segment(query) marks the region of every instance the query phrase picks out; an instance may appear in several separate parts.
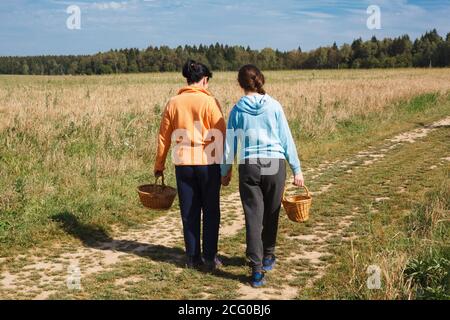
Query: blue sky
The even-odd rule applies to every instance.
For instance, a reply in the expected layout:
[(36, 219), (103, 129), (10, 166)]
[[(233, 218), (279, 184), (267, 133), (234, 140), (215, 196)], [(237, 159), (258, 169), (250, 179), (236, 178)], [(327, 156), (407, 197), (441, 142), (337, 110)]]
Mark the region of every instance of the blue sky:
[[(380, 38), (388, 36), (392, 37), (407, 33), (416, 38), (427, 30), (435, 28), (444, 36), (450, 31), (450, 0), (342, 0), (189, 0), (117, 0), (113, 1), (101, 0), (96, 1), (78, 0), (0, 0), (0, 55), (81, 54), (89, 54), (110, 49), (130, 47), (145, 48), (150, 45), (168, 45), (172, 47), (187, 44), (209, 44), (218, 42), (226, 44), (248, 45), (258, 49), (269, 47), (285, 50), (294, 49), (300, 46), (306, 51), (327, 44), (349, 42), (358, 37), (368, 38), (373, 35)], [(377, 5), (381, 7), (382, 30), (369, 30), (366, 25), (368, 16), (366, 12), (368, 5)], [(69, 30), (66, 26), (66, 21), (69, 16), (65, 11), (69, 5), (78, 5), (81, 10), (81, 30)]]

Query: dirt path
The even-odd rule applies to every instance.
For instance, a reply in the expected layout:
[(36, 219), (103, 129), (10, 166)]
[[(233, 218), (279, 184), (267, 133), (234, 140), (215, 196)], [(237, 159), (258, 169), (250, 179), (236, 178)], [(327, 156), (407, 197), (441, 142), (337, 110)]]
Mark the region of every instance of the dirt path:
[[(66, 285), (67, 270), (79, 267), (82, 277), (107, 270), (120, 261), (130, 261), (148, 256), (156, 250), (167, 250), (171, 259), (181, 267), (183, 258), (182, 250), (175, 252), (169, 248), (183, 247), (182, 230), (178, 210), (172, 210), (138, 229), (115, 234), (114, 239), (76, 248), (58, 248), (43, 250), (36, 250), (28, 255), (4, 259), (0, 276), (0, 298), (11, 297), (20, 292), (28, 299), (45, 299)], [(308, 284), (321, 277), (327, 265), (322, 259), (330, 254), (327, 239), (342, 235), (350, 225), (359, 208), (355, 208), (352, 213), (342, 218), (340, 223), (333, 230), (321, 223), (314, 224), (314, 233), (307, 235), (297, 235), (289, 237), (289, 241), (299, 242), (297, 250), (288, 257), (280, 259), (279, 263), (301, 260), (312, 266), (315, 273)], [(333, 168), (345, 169), (347, 174), (351, 174), (353, 169), (363, 166), (369, 166), (386, 156), (390, 151), (406, 143), (413, 143), (439, 127), (450, 125), (450, 116), (426, 127), (406, 132), (384, 141), (381, 147), (371, 147), (343, 161), (327, 162), (304, 172), (310, 181), (314, 181)], [(221, 239), (235, 236), (245, 226), (239, 193), (235, 192), (222, 198), (222, 217)], [(268, 288), (261, 290), (255, 290), (245, 284), (239, 284), (239, 299), (291, 299), (298, 296), (298, 287), (287, 286), (280, 288)], [(330, 183), (324, 185), (320, 190), (311, 193), (316, 197), (327, 192), (334, 185)]]
[[(26, 264), (13, 272), (9, 270), (2, 271), (0, 275), (0, 299), (3, 295), (2, 291), (7, 292), (27, 291), (30, 298), (37, 299), (45, 299), (55, 291), (43, 291), (42, 287), (52, 287), (57, 288), (65, 285), (65, 276), (61, 277), (72, 267), (78, 267), (83, 277), (105, 270), (118, 262), (135, 260), (143, 256), (148, 256), (156, 250), (168, 249), (183, 246), (182, 226), (178, 210), (172, 210), (162, 216), (137, 229), (116, 233), (113, 239), (92, 244), (88, 246), (76, 248), (75, 252), (63, 252), (73, 250), (66, 248), (55, 248), (55, 252), (64, 251), (55, 257), (49, 252), (38, 250), (30, 256), (20, 256), (13, 258), (9, 261), (19, 265), (21, 260), (26, 260)], [(222, 225), (220, 234), (222, 239), (233, 236), (244, 226), (244, 222), (238, 193), (234, 193), (225, 197), (222, 207), (223, 212)], [(182, 264), (184, 256), (179, 253), (169, 253), (173, 262)]]

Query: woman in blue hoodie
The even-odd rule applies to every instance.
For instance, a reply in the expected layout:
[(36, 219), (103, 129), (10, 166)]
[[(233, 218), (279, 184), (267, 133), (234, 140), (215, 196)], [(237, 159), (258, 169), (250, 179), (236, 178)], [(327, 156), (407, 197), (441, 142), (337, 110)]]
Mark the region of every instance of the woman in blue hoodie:
[(226, 187), (230, 182), (233, 162), (237, 156), (239, 160), (239, 189), (245, 215), (247, 248), (246, 253), (252, 269), (251, 286), (260, 287), (265, 284), (264, 273), (273, 269), (276, 260), (275, 251), (278, 223), (282, 197), (285, 186), (286, 172), (286, 159), (294, 173), (294, 185), (301, 187), (305, 184), (298, 155), (284, 112), (280, 103), (268, 95), (264, 89), (265, 79), (263, 74), (256, 66), (246, 65), (240, 69), (238, 79), (239, 83), (245, 94), (234, 107), (229, 116), (224, 154), (224, 162), (221, 167), (222, 183)]

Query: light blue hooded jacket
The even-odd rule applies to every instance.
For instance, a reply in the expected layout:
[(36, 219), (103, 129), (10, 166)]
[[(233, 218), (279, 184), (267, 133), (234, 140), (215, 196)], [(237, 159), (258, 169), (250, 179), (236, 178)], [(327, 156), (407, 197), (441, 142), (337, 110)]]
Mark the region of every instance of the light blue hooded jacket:
[(221, 166), (221, 173), (223, 177), (227, 175), (237, 155), (241, 162), (246, 159), (258, 158), (281, 159), (286, 159), (295, 175), (301, 173), (301, 166), (299, 158), (287, 120), (281, 105), (278, 101), (267, 95), (244, 96), (240, 100), (234, 107), (229, 115), (226, 139), (225, 143), (223, 164)]

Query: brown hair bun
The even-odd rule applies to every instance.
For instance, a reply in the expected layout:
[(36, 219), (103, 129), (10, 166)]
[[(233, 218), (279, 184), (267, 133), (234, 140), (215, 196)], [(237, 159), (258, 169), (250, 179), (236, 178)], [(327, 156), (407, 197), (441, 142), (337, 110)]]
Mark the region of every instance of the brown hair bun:
[(239, 71), (238, 77), (238, 81), (241, 87), (245, 90), (249, 92), (256, 92), (260, 94), (266, 94), (266, 91), (264, 90), (265, 78), (263, 74), (256, 66), (252, 65), (244, 65)]

